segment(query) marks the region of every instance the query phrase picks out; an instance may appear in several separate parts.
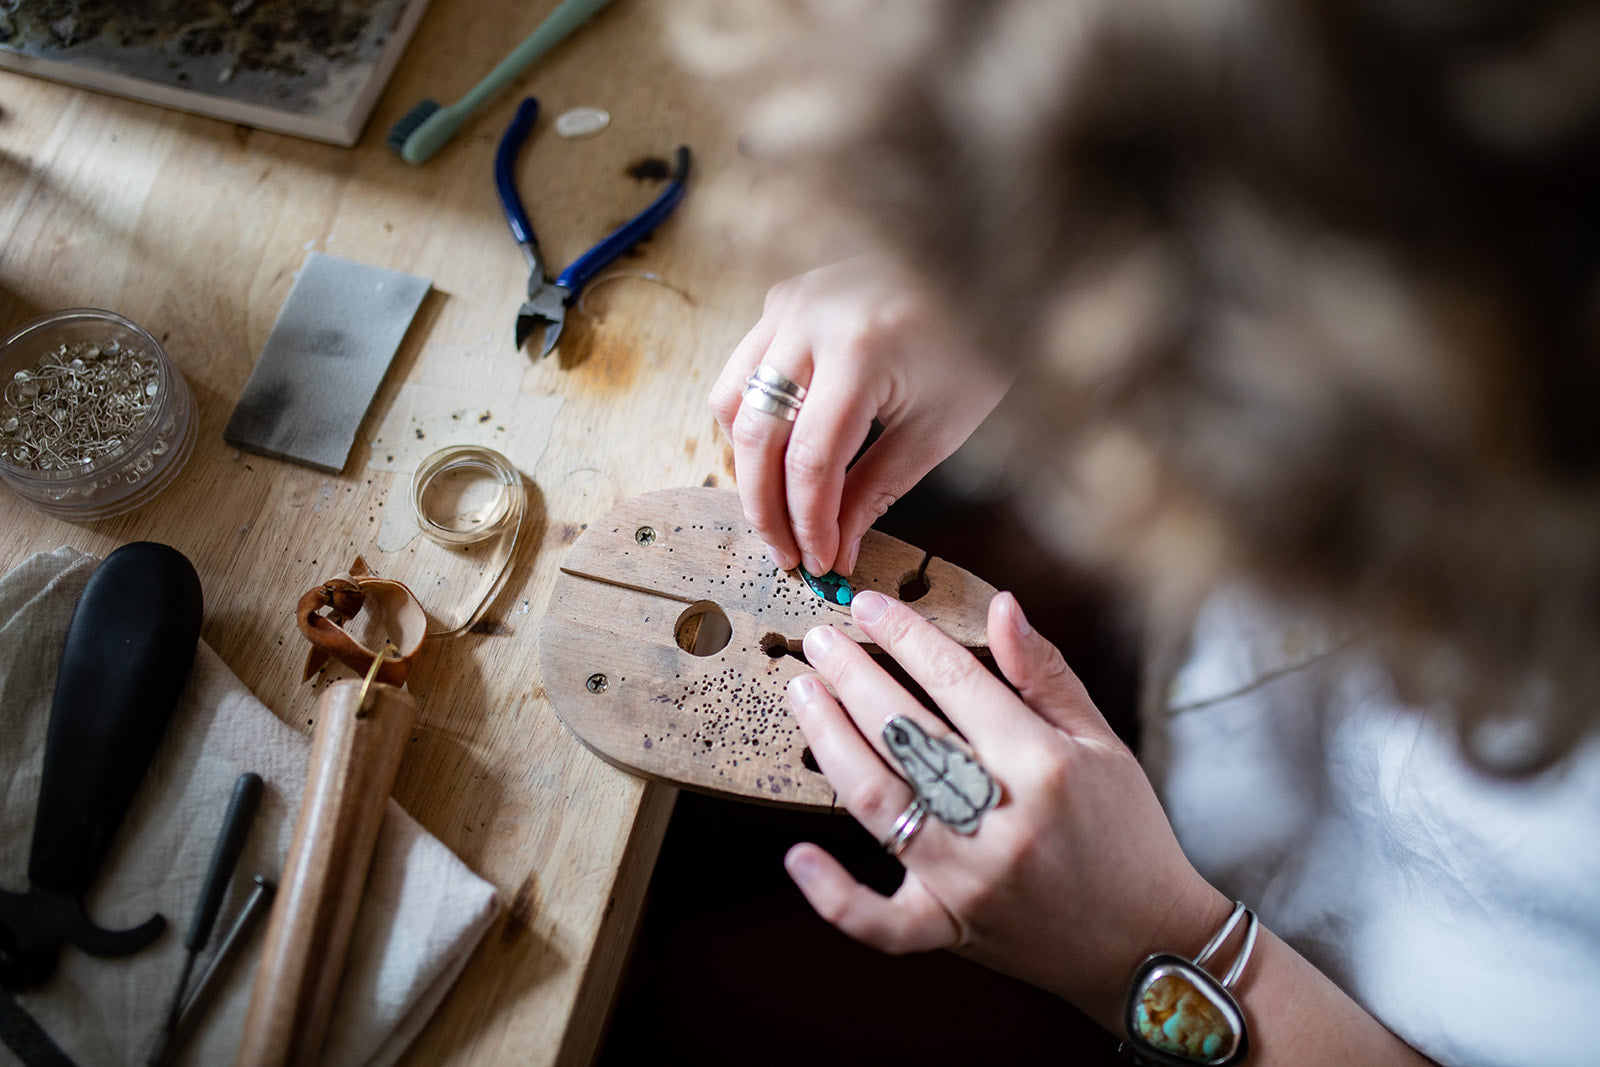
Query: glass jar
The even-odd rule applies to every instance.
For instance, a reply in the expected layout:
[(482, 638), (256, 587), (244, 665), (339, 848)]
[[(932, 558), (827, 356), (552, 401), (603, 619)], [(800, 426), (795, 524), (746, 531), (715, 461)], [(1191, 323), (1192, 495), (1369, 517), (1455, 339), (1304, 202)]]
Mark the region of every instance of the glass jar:
[[(198, 421), (190, 389), (157, 339), (132, 321), (108, 310), (78, 308), (59, 311), (27, 323), (0, 344), (0, 477), (32, 506), (50, 515), (74, 521), (92, 521), (124, 513), (147, 502), (170, 483), (192, 452)], [(55, 409), (56, 428), (71, 422), (73, 439), (93, 441), (97, 455), (67, 462), (42, 456), (36, 442), (19, 437), (28, 418), (39, 418), (42, 411), (28, 407), (39, 395), (39, 382), (76, 402), (84, 394), (83, 411), (63, 405)], [(127, 425), (110, 430), (89, 413), (88, 395), (108, 388), (103, 374), (95, 375), (101, 363), (136, 382), (149, 401), (147, 409)], [(58, 363), (48, 381), (35, 372), (43, 358)], [(80, 351), (85, 358), (78, 358), (77, 373), (65, 366)], [(31, 380), (36, 384), (30, 396), (18, 391)]]

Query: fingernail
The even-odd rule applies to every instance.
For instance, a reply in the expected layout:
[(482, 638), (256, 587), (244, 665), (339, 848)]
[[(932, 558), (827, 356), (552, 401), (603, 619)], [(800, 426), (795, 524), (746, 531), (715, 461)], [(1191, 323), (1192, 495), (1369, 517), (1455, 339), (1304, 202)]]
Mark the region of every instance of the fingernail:
[(819, 684), (812, 675), (802, 675), (792, 680), (788, 686), (788, 693), (791, 703), (798, 707), (810, 706), (818, 697)]
[(867, 590), (855, 595), (851, 602), (852, 611), (855, 618), (864, 623), (872, 623), (883, 617), (887, 609), (888, 599), (876, 591)]
[(1014, 594), (1007, 591), (1004, 595), (1008, 598), (1007, 610), (1012, 624), (1017, 633), (1022, 636), (1028, 636), (1033, 630), (1028, 622), (1022, 609)]
[(781, 570), (786, 571), (794, 570), (795, 562), (791, 557), (772, 546), (768, 545), (766, 552), (769, 560)]
[(791, 878), (802, 887), (814, 878), (818, 870), (816, 859), (809, 850), (795, 846), (785, 855), (784, 865)]
[(840, 639), (839, 633), (830, 626), (818, 626), (808, 631), (803, 640), (804, 650), (808, 658), (814, 661), (824, 658), (830, 650), (834, 648)]
[(844, 559), (844, 565), (839, 569), (839, 573), (846, 575), (853, 573), (861, 545), (861, 538), (857, 537), (851, 544), (847, 550)]
[(828, 572), (815, 557), (807, 555), (803, 557), (803, 564), (806, 570), (814, 576), (820, 576)]

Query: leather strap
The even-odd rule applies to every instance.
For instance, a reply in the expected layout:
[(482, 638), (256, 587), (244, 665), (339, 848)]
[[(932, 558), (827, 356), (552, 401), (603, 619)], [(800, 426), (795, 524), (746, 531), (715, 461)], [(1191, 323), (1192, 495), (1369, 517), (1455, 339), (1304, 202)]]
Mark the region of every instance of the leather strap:
[(420, 652), (427, 631), (426, 614), (416, 596), (401, 582), (369, 576), (333, 578), (301, 596), (297, 609), (297, 626), (312, 646), (303, 677), (309, 681), (332, 657), (364, 677), (381, 653), (370, 649), (344, 628), (346, 623), (370, 606), (389, 633), (389, 641), (400, 651), (397, 657), (387, 659), (378, 667), (376, 679), (393, 686), (403, 685)]

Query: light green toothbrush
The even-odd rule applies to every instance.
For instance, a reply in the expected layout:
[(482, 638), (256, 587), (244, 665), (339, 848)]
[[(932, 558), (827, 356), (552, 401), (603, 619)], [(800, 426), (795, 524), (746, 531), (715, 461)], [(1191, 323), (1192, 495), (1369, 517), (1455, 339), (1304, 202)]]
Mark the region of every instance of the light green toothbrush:
[(393, 126), (386, 143), (408, 163), (420, 164), (426, 161), (450, 139), (473, 112), (611, 0), (564, 0), (528, 37), (460, 100), (444, 108), (431, 98), (422, 100)]

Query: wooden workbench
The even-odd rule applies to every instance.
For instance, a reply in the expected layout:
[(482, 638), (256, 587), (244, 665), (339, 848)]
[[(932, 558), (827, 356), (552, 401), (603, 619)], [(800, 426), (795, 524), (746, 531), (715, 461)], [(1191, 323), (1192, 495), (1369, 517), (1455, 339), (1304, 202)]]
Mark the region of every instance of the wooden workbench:
[[(371, 517), (396, 475), (368, 469), (369, 439), (404, 383), (448, 369), (522, 361), (521, 393), (560, 400), (550, 440), (531, 478), (530, 516), (505, 589), (477, 633), (430, 644), (409, 684), (423, 710), (394, 792), (400, 804), (502, 892), (508, 910), (484, 939), (457, 986), (407, 1055), (413, 1064), (586, 1062), (597, 1046), (674, 795), (602, 763), (567, 734), (544, 697), (537, 662), (537, 625), (564, 550), (583, 525), (625, 497), (667, 486), (731, 483), (731, 464), (704, 399), (727, 353), (759, 312), (767, 281), (695, 222), (696, 198), (737, 163), (733, 136), (720, 128), (719, 109), (670, 54), (669, 0), (619, 0), (525, 76), (424, 167), (407, 166), (384, 146), (389, 126), (423, 96), (454, 101), (555, 5), (474, 0), (433, 3), (357, 148), (343, 150), (10, 74), (0, 74), (0, 330), (59, 307), (96, 306), (119, 310), (161, 338), (195, 394), (201, 426), (192, 458), (174, 485), (136, 513), (87, 525), (47, 519), (0, 485), (0, 570), (61, 543), (102, 555), (122, 543), (145, 538), (173, 544), (195, 562), (207, 597), (203, 638), (269, 707), (303, 731), (315, 712), (315, 691), (299, 680), (306, 649), (292, 622), (297, 594), (346, 568), (370, 536)], [(222, 429), (309, 248), (434, 280), (343, 471), (337, 476), (238, 452), (223, 443)], [(490, 173), (494, 148), (519, 96), (539, 95), (545, 111), (518, 174), (545, 252), (558, 269), (659, 193), (660, 184), (628, 175), (635, 163), (691, 144), (696, 165), (685, 207), (627, 264), (671, 283), (619, 282), (591, 291), (584, 314), (569, 320), (559, 354), (539, 363), (513, 351), (511, 330), (527, 271), (502, 218)], [(560, 141), (548, 128), (552, 116), (580, 104), (607, 108), (612, 125), (590, 140)]]

